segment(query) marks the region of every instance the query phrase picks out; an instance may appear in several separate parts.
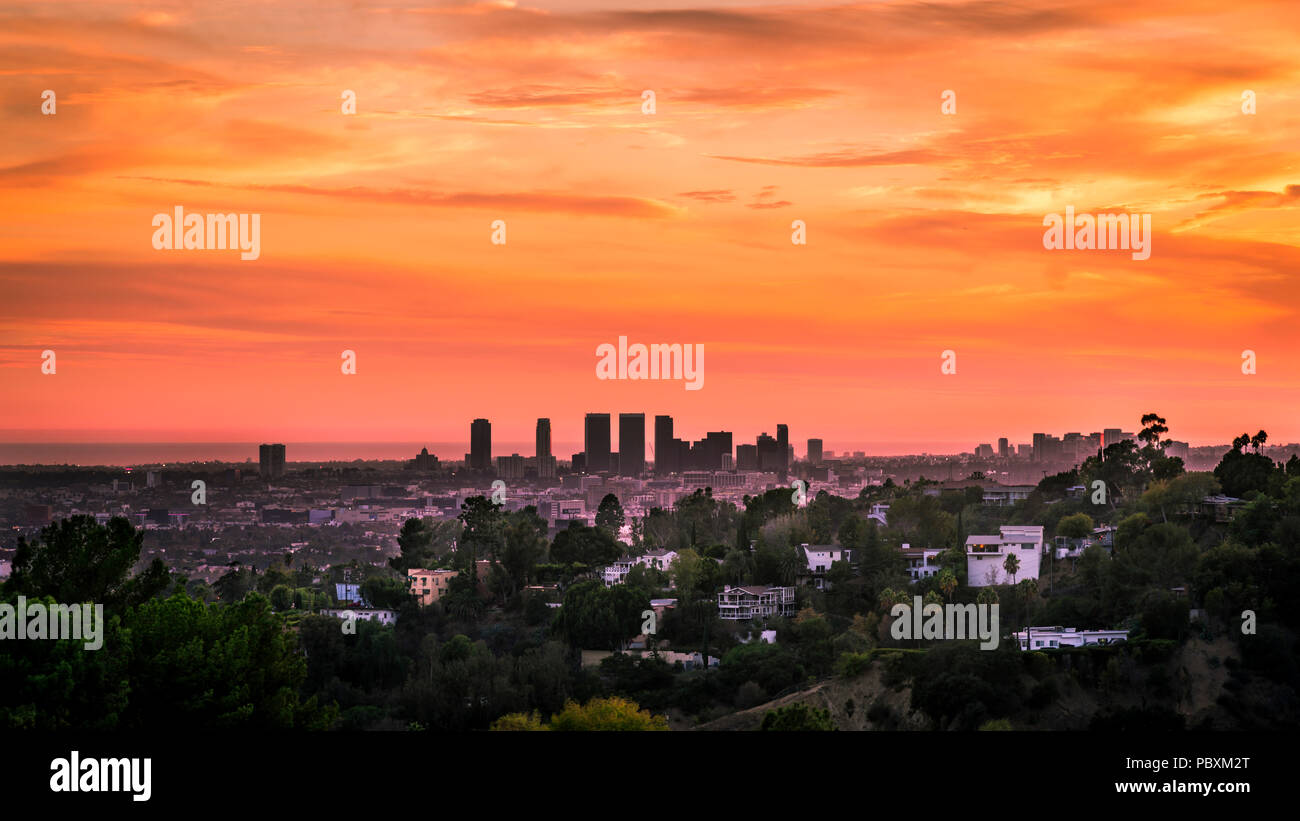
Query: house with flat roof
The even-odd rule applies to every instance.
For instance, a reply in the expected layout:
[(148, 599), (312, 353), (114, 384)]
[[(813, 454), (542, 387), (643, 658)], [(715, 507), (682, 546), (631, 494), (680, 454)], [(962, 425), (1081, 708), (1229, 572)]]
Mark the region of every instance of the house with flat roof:
[(1029, 627), (1014, 634), (1021, 650), (1033, 650), (1054, 649), (1062, 647), (1077, 647), (1089, 645), (1106, 645), (1126, 641), (1128, 636), (1128, 630), (1081, 630), (1059, 626)]
[[(965, 547), (967, 556), (967, 579), (970, 586), (979, 587), (1013, 583), (1026, 579), (1038, 579), (1044, 544), (1044, 528), (1039, 526), (1002, 525), (998, 535), (972, 535), (967, 538)], [(1014, 577), (1006, 571), (1006, 560), (1009, 555), (1015, 555), (1018, 560), (1018, 567)]]
[(911, 583), (937, 575), (942, 569), (938, 561), (938, 557), (944, 550), (936, 548), (913, 548), (905, 542), (901, 547), (901, 551), (904, 557), (908, 576)]

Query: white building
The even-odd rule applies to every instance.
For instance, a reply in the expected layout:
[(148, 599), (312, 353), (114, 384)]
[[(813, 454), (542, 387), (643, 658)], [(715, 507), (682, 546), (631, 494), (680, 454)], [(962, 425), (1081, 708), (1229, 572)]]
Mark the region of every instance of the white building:
[(1080, 630), (1058, 626), (1045, 626), (1043, 627), (1030, 627), (1023, 631), (1014, 634), (1021, 650), (1034, 649), (1047, 649), (1063, 647), (1076, 647), (1088, 645), (1104, 645), (1127, 641), (1128, 630)]
[(1003, 485), (999, 484), (983, 488), (983, 503), (987, 505), (1004, 507), (1013, 505), (1028, 498), (1031, 493), (1036, 489), (1036, 485)]
[(1003, 525), (998, 535), (970, 535), (966, 542), (968, 584), (973, 587), (980, 587), (1012, 583), (1012, 577), (1004, 568), (1008, 555), (1015, 555), (1020, 562), (1014, 577), (1015, 581), (1038, 578), (1044, 540), (1044, 528), (1040, 526), (1015, 526)]
[(608, 587), (624, 583), (626, 576), (634, 566), (640, 565), (667, 573), (672, 563), (677, 558), (678, 552), (664, 549), (650, 551), (641, 557), (631, 558), (624, 558), (605, 568), (603, 572), (604, 583)]
[(811, 582), (819, 591), (827, 588), (825, 576), (834, 562), (844, 561), (853, 562), (853, 550), (833, 545), (810, 545), (805, 543), (800, 546), (805, 555), (806, 565), (806, 571), (800, 575), (802, 580)]
[(344, 620), (350, 619), (372, 621), (377, 621), (381, 624), (388, 625), (394, 624), (397, 618), (397, 612), (392, 610), (337, 608), (335, 609), (324, 609), (320, 611), (320, 615), (331, 616)]
[(937, 575), (941, 569), (937, 559), (944, 550), (935, 548), (912, 548), (906, 543), (901, 546), (901, 551), (905, 559), (909, 580), (913, 583), (919, 580)]
[(776, 615), (781, 616), (793, 615), (795, 608), (795, 591), (793, 587), (766, 587), (762, 586), (736, 587), (728, 585), (718, 595), (719, 618), (729, 620), (744, 621)]
[(874, 503), (871, 507), (870, 511), (868, 515), (868, 519), (876, 521), (881, 528), (887, 526), (887, 516), (890, 505), (887, 503)]

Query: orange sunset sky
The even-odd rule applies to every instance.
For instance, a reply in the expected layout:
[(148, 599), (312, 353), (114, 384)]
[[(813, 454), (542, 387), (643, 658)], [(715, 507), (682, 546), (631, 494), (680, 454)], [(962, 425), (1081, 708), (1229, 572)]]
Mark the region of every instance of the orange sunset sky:
[[(496, 440), (530, 440), (537, 416), (551, 417), (556, 442), (580, 440), (584, 412), (672, 413), (687, 438), (724, 427), (742, 441), (787, 422), (798, 453), (810, 435), (834, 449), (855, 442), (1027, 442), (1034, 431), (1137, 430), (1143, 411), (1166, 416), (1171, 438), (1212, 445), (1264, 427), (1276, 443), (1300, 441), (1300, 3), (1223, 0), (807, 3), (555, 0), (507, 2), (38, 2), (0, 6), (0, 441), (467, 441), (472, 417), (490, 417)], [(686, 392), (681, 382), (598, 381), (595, 348), (622, 335), (634, 342), (703, 343), (705, 388)], [(243, 262), (236, 251), (155, 251), (151, 218), (179, 205), (188, 212), (261, 213), (261, 259)], [(1152, 252), (1044, 250), (1043, 216), (1074, 211), (1151, 213)], [(357, 352), (357, 375), (340, 373), (342, 350)], [(791, 244), (791, 221), (807, 223), (807, 246)], [(507, 221), (507, 245), (492, 245), (490, 224)], [(957, 352), (957, 374), (940, 374), (943, 350)], [(57, 374), (41, 374), (42, 350), (56, 351)], [(1241, 373), (1244, 349), (1257, 352), (1258, 374)], [(41, 114), (43, 90), (56, 91), (57, 113)], [(356, 91), (356, 115), (341, 113), (343, 90)], [(1257, 114), (1242, 113), (1242, 91), (1255, 92)], [(940, 112), (946, 89), (956, 91), (956, 114)], [(656, 92), (656, 113), (641, 113), (645, 89)]]

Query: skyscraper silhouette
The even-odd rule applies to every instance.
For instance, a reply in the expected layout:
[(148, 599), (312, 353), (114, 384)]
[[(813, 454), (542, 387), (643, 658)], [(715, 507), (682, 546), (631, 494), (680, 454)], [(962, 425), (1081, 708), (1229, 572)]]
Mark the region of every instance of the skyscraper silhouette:
[(620, 413), (619, 418), (619, 474), (623, 476), (637, 477), (645, 470), (645, 413)]
[(584, 452), (586, 456), (586, 470), (590, 473), (608, 472), (610, 468), (611, 454), (611, 419), (609, 413), (588, 413), (585, 418), (584, 433)]
[(538, 418), (536, 432), (536, 445), (535, 449), (538, 478), (551, 478), (555, 476), (555, 460), (551, 452), (551, 427), (549, 418)]
[(666, 415), (656, 415), (655, 420), (654, 449), (654, 471), (656, 475), (665, 476), (678, 471), (679, 467), (677, 459), (678, 450), (674, 437), (674, 421), (672, 416)]
[(483, 418), (473, 419), (471, 427), (470, 469), (478, 471), (489, 471), (491, 467), (491, 424), (489, 420)]

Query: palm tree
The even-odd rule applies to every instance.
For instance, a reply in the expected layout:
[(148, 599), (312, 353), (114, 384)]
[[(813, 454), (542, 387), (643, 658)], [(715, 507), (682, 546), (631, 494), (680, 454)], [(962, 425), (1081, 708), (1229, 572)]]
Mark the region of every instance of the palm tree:
[(946, 568), (940, 572), (938, 579), (938, 586), (950, 602), (952, 600), (952, 596), (958, 584), (955, 574), (950, 568)]
[(1009, 553), (1004, 563), (1004, 568), (1011, 577), (1013, 585), (1015, 582), (1015, 576), (1018, 571), (1020, 562), (1017, 556), (1013, 553)]
[(1265, 443), (1267, 439), (1267, 433), (1261, 429), (1255, 436), (1251, 437), (1249, 441), (1257, 454), (1260, 449)]

